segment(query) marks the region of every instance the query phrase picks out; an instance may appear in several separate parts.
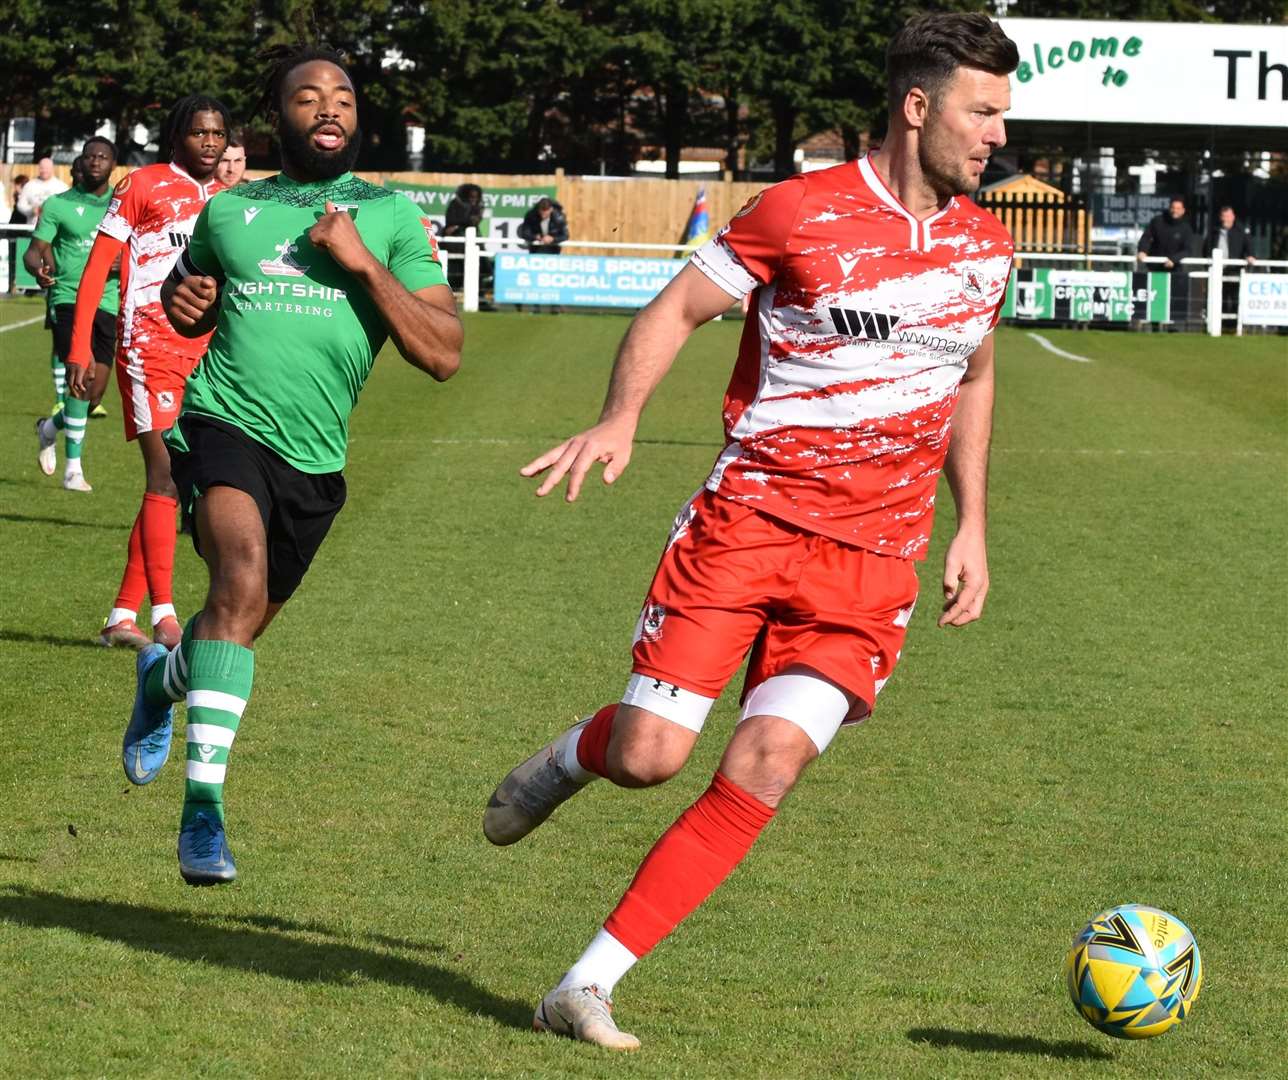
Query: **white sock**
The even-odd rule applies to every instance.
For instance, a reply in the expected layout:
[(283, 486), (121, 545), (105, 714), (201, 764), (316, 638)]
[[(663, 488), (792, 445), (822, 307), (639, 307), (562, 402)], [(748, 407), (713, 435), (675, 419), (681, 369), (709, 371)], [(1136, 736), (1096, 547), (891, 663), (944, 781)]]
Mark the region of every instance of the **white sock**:
[(583, 784), (598, 778), (597, 774), (585, 769), (578, 760), (576, 750), (582, 732), (590, 721), (587, 719), (572, 727), (556, 740), (555, 749), (559, 763), (574, 781)]
[(177, 617), (175, 607), (171, 604), (158, 604), (151, 607), (151, 621), (154, 628), (161, 620), (167, 617)]
[(69, 478), (83, 474), (83, 468), (79, 457), (66, 460), (64, 478)]
[(602, 927), (580, 958), (562, 979), (556, 989), (565, 989), (596, 985), (606, 996), (611, 996), (615, 985), (639, 959)]
[(126, 619), (133, 620), (137, 619), (137, 612), (129, 609), (123, 609), (114, 607), (109, 614), (107, 624), (109, 626), (113, 626)]

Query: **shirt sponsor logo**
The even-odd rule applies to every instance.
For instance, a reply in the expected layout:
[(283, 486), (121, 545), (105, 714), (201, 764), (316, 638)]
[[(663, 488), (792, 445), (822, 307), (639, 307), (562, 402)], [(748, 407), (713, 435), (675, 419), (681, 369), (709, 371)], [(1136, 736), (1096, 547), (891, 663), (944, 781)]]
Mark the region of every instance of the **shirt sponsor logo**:
[(838, 254), (836, 257), (841, 270), (842, 276), (844, 278), (848, 277), (859, 261), (857, 256), (852, 258), (847, 258)]
[(310, 267), (306, 264), (302, 264), (294, 258), (294, 253), (300, 249), (288, 238), (274, 247), (278, 254), (276, 259), (260, 260), (258, 264), (261, 273), (270, 276), (300, 277), (305, 275)]
[(261, 207), (244, 208), (244, 224), (249, 225), (260, 212)]
[(76, 212), (79, 216), (83, 216), (85, 212), (85, 207), (81, 206), (76, 207)]
[(889, 341), (894, 329), (900, 321), (900, 317), (886, 313), (828, 307), (837, 334), (871, 340)]
[(185, 249), (191, 240), (191, 234), (176, 230), (169, 230), (167, 236), (170, 244), (172, 248)]
[(110, 202), (108, 208), (108, 214), (116, 214), (120, 207), (121, 203), (120, 198), (113, 198)]

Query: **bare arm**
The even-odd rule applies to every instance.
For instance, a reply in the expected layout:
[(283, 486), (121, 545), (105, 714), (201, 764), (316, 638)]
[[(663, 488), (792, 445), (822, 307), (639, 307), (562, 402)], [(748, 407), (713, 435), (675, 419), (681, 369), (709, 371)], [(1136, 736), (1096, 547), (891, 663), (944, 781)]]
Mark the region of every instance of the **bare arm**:
[(450, 289), (442, 284), (410, 292), (367, 248), (348, 213), (327, 202), (324, 214), (309, 231), (309, 239), (314, 246), (326, 252), (344, 269), (356, 277), (376, 305), (400, 354), (410, 363), (440, 382), (450, 377), (459, 369), (463, 333)]
[(26, 269), (37, 281), (41, 288), (50, 288), (55, 282), (56, 268), (50, 244), (45, 240), (33, 238), (23, 256), (23, 262)]
[(980, 618), (989, 585), (986, 548), (987, 481), (994, 395), (994, 338), (991, 332), (969, 360), (954, 413), (951, 441), (944, 470), (957, 508), (957, 529), (946, 555), (943, 584), (945, 601), (939, 625), (961, 626)]
[(687, 338), (699, 326), (727, 310), (735, 301), (690, 263), (633, 320), (619, 348), (598, 424), (552, 448), (519, 471), (529, 478), (550, 470), (535, 493), (544, 497), (568, 475), (567, 501), (574, 501), (593, 462), (604, 463), (603, 481), (611, 485), (627, 467), (639, 418), (648, 399), (664, 377)]
[(219, 284), (213, 277), (195, 275), (183, 276), (177, 268), (163, 281), (160, 297), (162, 306), (168, 320), (177, 333), (186, 338), (198, 338), (213, 330), (217, 321), (219, 309)]

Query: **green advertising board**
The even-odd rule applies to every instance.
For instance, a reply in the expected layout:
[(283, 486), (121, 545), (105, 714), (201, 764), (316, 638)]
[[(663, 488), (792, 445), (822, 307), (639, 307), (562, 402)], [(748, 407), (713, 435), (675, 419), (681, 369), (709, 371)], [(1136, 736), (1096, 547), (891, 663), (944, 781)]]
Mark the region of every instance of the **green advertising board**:
[[(479, 227), (479, 235), (517, 240), (517, 230), (528, 210), (544, 197), (555, 199), (557, 189), (553, 184), (548, 186), (512, 187), (483, 189), (483, 219)], [(423, 212), (442, 229), (447, 205), (456, 191), (456, 186), (421, 185), (393, 179), (385, 181), (384, 186), (405, 195), (422, 208)]]
[(1022, 320), (1090, 322), (1170, 321), (1170, 299), (1171, 277), (1168, 273), (1127, 270), (1099, 270), (1044, 268), (1022, 268), (1013, 270), (1001, 317)]

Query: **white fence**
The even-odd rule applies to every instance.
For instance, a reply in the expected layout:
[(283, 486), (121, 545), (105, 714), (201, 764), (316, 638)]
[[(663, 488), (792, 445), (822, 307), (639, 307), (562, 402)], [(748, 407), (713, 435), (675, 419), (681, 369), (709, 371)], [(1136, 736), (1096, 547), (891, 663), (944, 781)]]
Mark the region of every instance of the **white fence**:
[[(1180, 306), (1181, 322), (1204, 327), (1209, 335), (1220, 336), (1226, 323), (1234, 323), (1235, 333), (1241, 335), (1245, 329), (1244, 280), (1247, 275), (1288, 273), (1288, 260), (1257, 261), (1253, 264), (1223, 259), (1219, 250), (1214, 250), (1209, 258), (1186, 258), (1173, 280), (1185, 282), (1185, 295)], [(524, 247), (512, 238), (482, 237), (471, 227), (464, 237), (438, 238), (442, 262), (454, 287), (462, 293), (462, 306), (466, 312), (478, 312), (482, 298), (485, 262), (503, 251), (524, 251)], [(1129, 255), (1098, 255), (1017, 251), (1017, 266), (1041, 267), (1060, 266), (1089, 269), (1099, 267), (1122, 270), (1146, 268), (1163, 269), (1163, 258), (1138, 259)], [(631, 243), (577, 240), (563, 243), (562, 248), (591, 252), (642, 252), (656, 258), (674, 257), (688, 250), (680, 245)], [(0, 225), (0, 295), (8, 291), (13, 274), (9, 262), (14, 247), (8, 242), (32, 231), (33, 225)], [(1203, 282), (1202, 296), (1195, 296), (1191, 286), (1192, 282)], [(1233, 305), (1225, 302), (1233, 296)], [(1263, 319), (1257, 325), (1268, 325)]]

